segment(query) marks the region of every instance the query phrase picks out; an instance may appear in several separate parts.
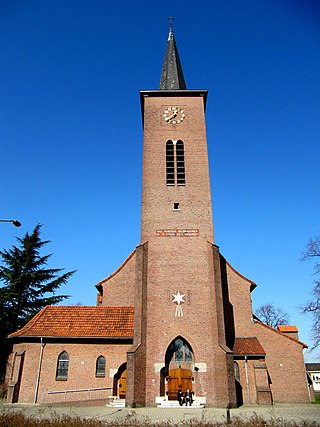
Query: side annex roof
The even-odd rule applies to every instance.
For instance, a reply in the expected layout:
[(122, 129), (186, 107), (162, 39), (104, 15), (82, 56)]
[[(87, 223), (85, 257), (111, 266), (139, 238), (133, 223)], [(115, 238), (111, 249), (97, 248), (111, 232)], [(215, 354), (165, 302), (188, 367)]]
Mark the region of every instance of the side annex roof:
[(132, 338), (134, 326), (134, 307), (122, 307), (118, 306), (114, 307), (100, 306), (46, 306), (38, 313), (21, 329), (9, 335), (9, 338), (40, 337), (81, 338)]

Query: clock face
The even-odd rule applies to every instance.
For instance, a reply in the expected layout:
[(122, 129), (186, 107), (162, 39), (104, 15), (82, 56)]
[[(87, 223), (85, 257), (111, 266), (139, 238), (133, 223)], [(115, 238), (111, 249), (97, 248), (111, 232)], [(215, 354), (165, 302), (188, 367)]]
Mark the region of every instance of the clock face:
[(168, 107), (163, 113), (164, 120), (168, 123), (173, 124), (180, 124), (185, 118), (185, 114), (183, 110), (179, 107), (175, 106), (171, 107)]

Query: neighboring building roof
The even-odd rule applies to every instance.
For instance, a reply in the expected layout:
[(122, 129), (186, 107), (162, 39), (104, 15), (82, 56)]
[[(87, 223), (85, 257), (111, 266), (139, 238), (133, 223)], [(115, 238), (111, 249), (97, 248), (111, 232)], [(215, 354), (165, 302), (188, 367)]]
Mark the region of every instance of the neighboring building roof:
[(234, 344), (233, 351), (235, 355), (265, 355), (266, 353), (260, 343), (256, 337), (236, 337), (235, 340)]
[(320, 371), (320, 363), (305, 363), (306, 369), (309, 372), (313, 372)]
[(277, 328), (280, 332), (286, 333), (298, 333), (298, 330), (296, 326), (294, 325), (278, 325)]
[(15, 337), (50, 337), (95, 338), (129, 338), (133, 337), (134, 321), (134, 307), (76, 306), (46, 306), (21, 329), (9, 336), (10, 338)]
[(172, 24), (170, 22), (170, 27), (165, 56), (162, 71), (160, 82), (160, 90), (186, 90), (186, 86), (185, 82), (178, 52), (173, 32)]

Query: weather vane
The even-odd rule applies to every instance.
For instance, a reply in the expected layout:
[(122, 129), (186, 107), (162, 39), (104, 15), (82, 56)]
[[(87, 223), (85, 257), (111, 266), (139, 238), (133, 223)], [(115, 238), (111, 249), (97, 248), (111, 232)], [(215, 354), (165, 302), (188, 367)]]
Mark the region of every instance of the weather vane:
[(175, 17), (170, 16), (165, 19), (169, 20), (170, 24), (170, 27), (172, 25), (173, 21), (174, 19), (175, 21)]

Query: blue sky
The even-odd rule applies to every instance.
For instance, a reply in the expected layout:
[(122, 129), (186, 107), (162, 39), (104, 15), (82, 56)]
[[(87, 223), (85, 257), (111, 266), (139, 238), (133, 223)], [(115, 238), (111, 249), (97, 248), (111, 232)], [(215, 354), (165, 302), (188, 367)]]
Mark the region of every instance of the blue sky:
[[(3, 223), (0, 229), (0, 248), (8, 248), (38, 223), (43, 223), (42, 237), (52, 241), (44, 253), (53, 253), (50, 266), (78, 272), (60, 292), (73, 295), (67, 302), (94, 305), (96, 296), (94, 285), (114, 271), (140, 242), (142, 127), (138, 90), (158, 88), (168, 32), (167, 16), (175, 16), (174, 29), (188, 89), (209, 89), (209, 95), (206, 115), (216, 243), (225, 257), (241, 273), (259, 284), (252, 296), (254, 309), (269, 302), (288, 311), (291, 322), (298, 325), (301, 340), (310, 343), (311, 321), (299, 312), (299, 306), (306, 301), (313, 286), (312, 264), (299, 262), (299, 258), (308, 240), (320, 232), (319, 162), (320, 154), (320, 115), (319, 2), (309, 0), (187, 1), (181, 2), (137, 1), (133, 2), (93, 0), (46, 1), (0, 0), (0, 143), (1, 151), (0, 190), (0, 218), (18, 218), (23, 224), (20, 230)], [(316, 354), (312, 353), (307, 359), (314, 361)]]

